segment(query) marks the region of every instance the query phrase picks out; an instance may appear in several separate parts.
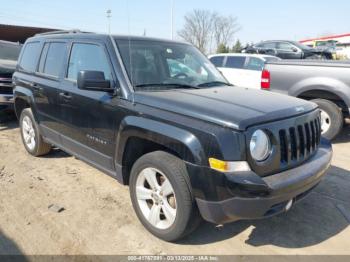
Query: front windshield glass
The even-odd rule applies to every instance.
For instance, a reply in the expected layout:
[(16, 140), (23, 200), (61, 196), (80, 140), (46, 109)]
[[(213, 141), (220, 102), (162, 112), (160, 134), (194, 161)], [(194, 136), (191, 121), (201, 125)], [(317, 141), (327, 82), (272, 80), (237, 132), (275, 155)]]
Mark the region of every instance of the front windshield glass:
[(136, 91), (182, 88), (201, 88), (220, 85), (229, 85), (226, 80), (210, 61), (194, 47), (190, 45), (179, 43), (167, 42), (148, 40), (123, 40), (117, 39), (116, 41), (124, 64), (132, 84)]

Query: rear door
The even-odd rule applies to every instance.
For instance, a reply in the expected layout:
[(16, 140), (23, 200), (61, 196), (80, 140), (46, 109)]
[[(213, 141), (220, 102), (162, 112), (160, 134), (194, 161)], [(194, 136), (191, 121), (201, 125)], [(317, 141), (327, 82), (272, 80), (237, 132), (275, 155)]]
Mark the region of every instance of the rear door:
[[(63, 75), (64, 62), (67, 55), (67, 41), (63, 40), (56, 40), (52, 41), (46, 41), (43, 45), (38, 66), (35, 74), (36, 77), (32, 84), (33, 88), (35, 91), (35, 97), (36, 103), (40, 117), (40, 124), (45, 127), (55, 130), (58, 128), (59, 111), (57, 97), (58, 92)], [(51, 137), (55, 142), (59, 142), (57, 137)], [(44, 128), (44, 135), (47, 130)]]
[(243, 86), (245, 85), (247, 80), (247, 76), (244, 68), (246, 61), (246, 57), (244, 56), (227, 56), (226, 60), (223, 67), (222, 66), (221, 71), (225, 77), (231, 84), (239, 86)]
[(278, 53), (280, 58), (285, 59), (297, 59), (301, 58), (301, 50), (290, 43), (286, 42), (279, 42), (277, 43), (277, 47)]

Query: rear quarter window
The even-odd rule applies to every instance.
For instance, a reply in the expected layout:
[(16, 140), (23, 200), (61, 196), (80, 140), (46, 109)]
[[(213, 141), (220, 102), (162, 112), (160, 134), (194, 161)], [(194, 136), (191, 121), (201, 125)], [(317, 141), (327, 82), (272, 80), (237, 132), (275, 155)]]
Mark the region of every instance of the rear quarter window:
[(227, 59), (225, 66), (226, 68), (230, 68), (243, 69), (245, 64), (246, 58), (242, 56), (232, 57), (234, 56), (229, 56)]
[(246, 69), (251, 70), (258, 71), (262, 71), (264, 67), (264, 61), (258, 58), (254, 57), (250, 57), (246, 65)]
[(21, 59), (19, 63), (19, 68), (22, 70), (30, 72), (35, 72), (37, 66), (38, 60), (40, 54), (41, 48), (40, 42), (30, 42), (25, 45)]
[(214, 56), (216, 57), (211, 57), (209, 60), (217, 67), (221, 67), (223, 66), (224, 56)]

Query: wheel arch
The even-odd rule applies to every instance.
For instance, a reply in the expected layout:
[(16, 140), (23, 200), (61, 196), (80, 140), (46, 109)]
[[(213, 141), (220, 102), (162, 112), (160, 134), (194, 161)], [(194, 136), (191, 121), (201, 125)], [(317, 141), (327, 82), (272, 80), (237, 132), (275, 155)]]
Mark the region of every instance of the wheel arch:
[(328, 100), (333, 102), (340, 108), (341, 108), (345, 116), (349, 116), (349, 111), (350, 105), (341, 97), (345, 97), (343, 95), (338, 92), (324, 88), (320, 87), (317, 87), (310, 89), (303, 92), (297, 95), (297, 97), (303, 99), (307, 100), (320, 99)]
[(122, 174), (123, 184), (128, 184), (130, 172), (132, 166), (138, 158), (147, 153), (161, 150), (174, 155), (185, 161), (200, 165), (204, 165), (206, 160), (204, 152), (201, 144), (197, 138), (193, 134), (186, 130), (181, 129), (177, 127), (142, 117), (131, 116), (124, 119), (121, 123), (116, 142), (116, 158), (115, 160), (116, 166), (122, 166)]
[(36, 121), (38, 121), (35, 111), (34, 100), (33, 95), (31, 91), (27, 89), (22, 87), (16, 86), (14, 90), (14, 103), (15, 113), (18, 119), (19, 119), (22, 111), (26, 108), (31, 108), (33, 112), (33, 115)]

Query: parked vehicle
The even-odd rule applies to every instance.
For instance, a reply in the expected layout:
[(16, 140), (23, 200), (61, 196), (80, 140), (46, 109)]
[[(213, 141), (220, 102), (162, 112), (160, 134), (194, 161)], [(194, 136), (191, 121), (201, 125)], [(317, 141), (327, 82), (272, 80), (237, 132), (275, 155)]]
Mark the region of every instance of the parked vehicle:
[(262, 88), (268, 90), (312, 101), (318, 104), (321, 111), (321, 121), (322, 135), (329, 139), (334, 139), (342, 129), (345, 118), (349, 118), (350, 102), (350, 63), (335, 61), (291, 61), (280, 61), (267, 63), (263, 72)]
[(14, 73), (16, 66), (18, 57), (22, 46), (18, 43), (9, 42), (0, 40), (0, 107), (4, 107), (13, 106), (13, 95), (12, 74)]
[(218, 68), (229, 82), (234, 85), (249, 88), (260, 89), (261, 81), (261, 75), (264, 65), (268, 61), (273, 61), (280, 60), (280, 58), (272, 56), (267, 55), (249, 54), (239, 54), (234, 53), (230, 54), (218, 54), (209, 56), (210, 61)]
[[(188, 234), (197, 227), (201, 217), (210, 222), (220, 224), (243, 219), (265, 218), (286, 211), (319, 183), (330, 164), (332, 153), (331, 145), (327, 140), (321, 139), (319, 111), (315, 103), (267, 92), (231, 86), (203, 54), (189, 44), (143, 37), (117, 36), (72, 32), (58, 32), (38, 35), (27, 40), (20, 57), (14, 77), (15, 110), (20, 122), (20, 128), (24, 146), (30, 155), (39, 156), (49, 153), (53, 145), (96, 167), (129, 187), (132, 204), (141, 223), (153, 234), (167, 241), (174, 241)], [(174, 59), (192, 69), (190, 77), (184, 68), (173, 76), (171, 67)], [(295, 130), (304, 130), (306, 135), (302, 136)]]
[(242, 51), (246, 53), (266, 54), (276, 56), (285, 59), (332, 59), (332, 52), (327, 50), (318, 50), (305, 45), (299, 43), (299, 42), (294, 41), (278, 40), (273, 41), (264, 41), (252, 46), (248, 46)]
[(342, 48), (337, 46), (337, 42), (339, 41), (333, 40), (316, 40), (311, 43), (307, 46), (314, 48), (319, 51), (327, 51), (331, 53), (334, 60), (336, 60), (341, 59), (341, 57), (343, 56), (339, 55)]

